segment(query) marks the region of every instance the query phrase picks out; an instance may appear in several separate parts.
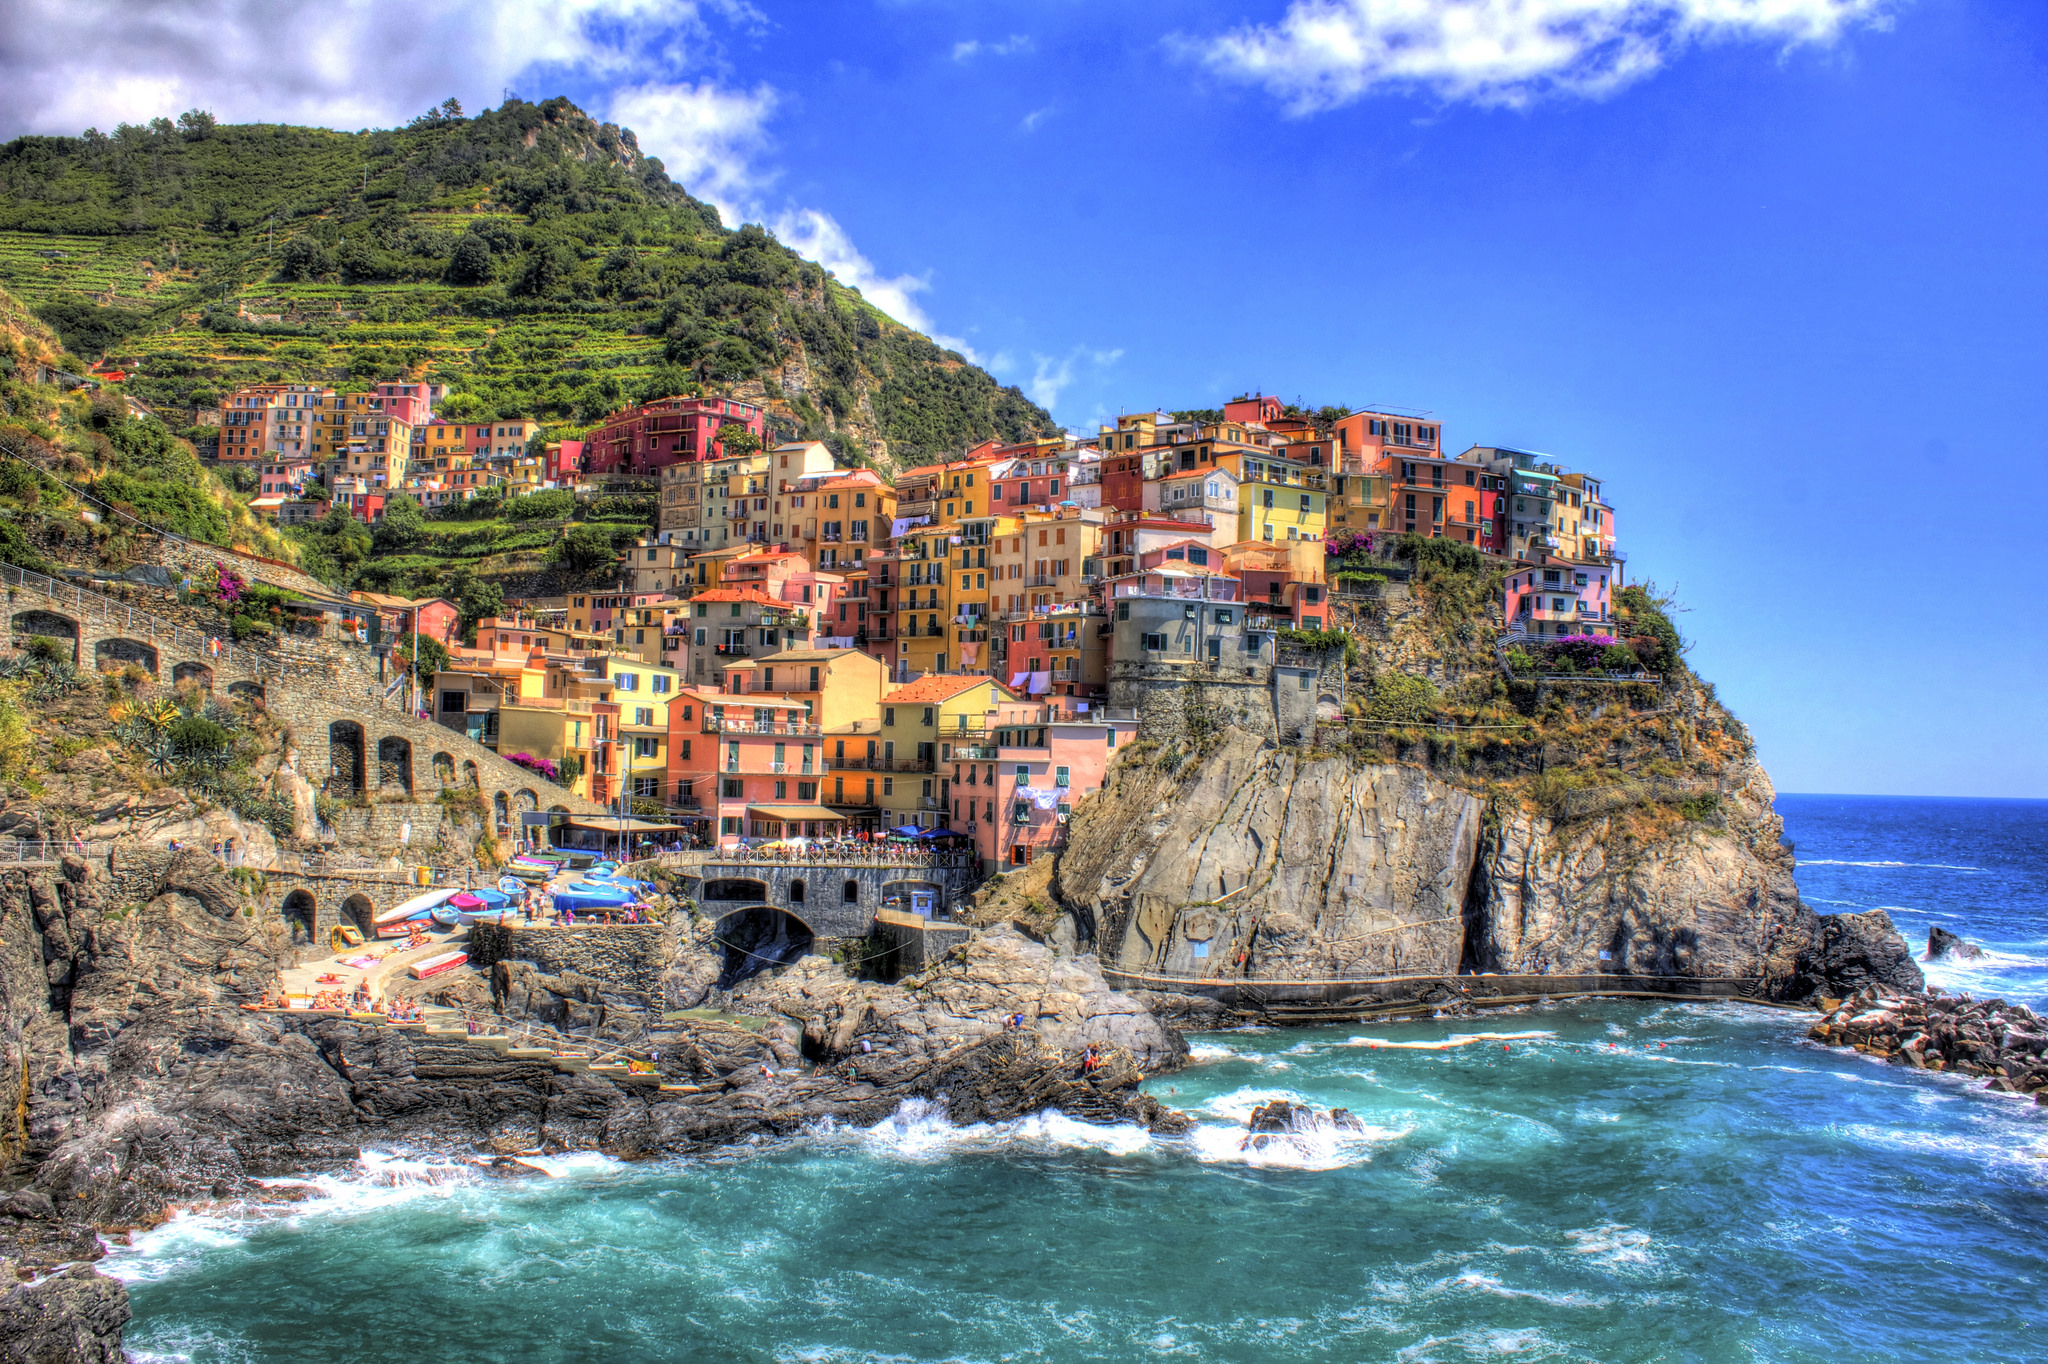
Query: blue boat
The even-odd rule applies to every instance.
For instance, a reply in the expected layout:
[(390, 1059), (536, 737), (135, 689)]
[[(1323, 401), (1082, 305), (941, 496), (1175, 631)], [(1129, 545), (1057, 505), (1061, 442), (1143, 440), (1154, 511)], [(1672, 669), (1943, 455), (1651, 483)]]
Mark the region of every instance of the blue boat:
[(528, 888), (527, 883), (514, 876), (508, 875), (502, 877), (498, 883), (498, 889), (511, 899), (522, 899)]
[(614, 874), (602, 875), (587, 873), (582, 880), (585, 885), (599, 885), (629, 890), (637, 894), (643, 895), (651, 892), (654, 888), (651, 883)]
[(631, 892), (609, 888), (589, 888), (579, 886), (555, 891), (552, 902), (557, 911), (584, 912), (620, 909), (632, 905), (636, 898)]
[(450, 904), (445, 903), (426, 911), (426, 916), (442, 928), (453, 928), (461, 923), (461, 911)]

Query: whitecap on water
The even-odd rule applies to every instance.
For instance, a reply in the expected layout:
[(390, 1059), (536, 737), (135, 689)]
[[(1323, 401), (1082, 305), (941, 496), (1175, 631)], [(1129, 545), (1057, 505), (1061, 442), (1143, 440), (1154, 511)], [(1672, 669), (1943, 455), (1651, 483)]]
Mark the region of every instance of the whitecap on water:
[(1475, 1291), (1504, 1298), (1533, 1300), (1557, 1307), (1605, 1307), (1611, 1300), (1574, 1291), (1559, 1293), (1511, 1288), (1496, 1277), (1476, 1269), (1470, 1269), (1452, 1279), (1434, 1285), (1437, 1290), (1458, 1289)]
[(1592, 1229), (1569, 1230), (1565, 1234), (1575, 1253), (1592, 1257), (1598, 1262), (1615, 1265), (1652, 1264), (1651, 1237), (1646, 1233), (1621, 1224), (1606, 1224)]
[(1189, 1058), (1190, 1063), (1197, 1063), (1237, 1058), (1241, 1054), (1228, 1047), (1210, 1043), (1195, 1043), (1190, 1045)]
[(1796, 866), (1843, 866), (1863, 868), (1894, 869), (1902, 868), (1947, 870), (1969, 873), (1981, 872), (1980, 868), (1947, 864), (1930, 864), (1888, 860), (1804, 859), (1798, 859)]
[(857, 1133), (862, 1144), (874, 1152), (902, 1159), (934, 1159), (965, 1151), (1031, 1144), (1047, 1147), (1097, 1150), (1117, 1155), (1134, 1154), (1151, 1146), (1151, 1135), (1134, 1124), (1090, 1124), (1050, 1109), (1008, 1122), (955, 1125), (949, 1119), (943, 1104), (923, 1099), (907, 1099), (885, 1120)]
[(1340, 1127), (1319, 1113), (1292, 1132), (1252, 1134), (1246, 1123), (1254, 1110), (1280, 1100), (1306, 1106), (1308, 1101), (1292, 1090), (1244, 1088), (1211, 1098), (1196, 1111), (1228, 1122), (1198, 1124), (1185, 1139), (1194, 1158), (1206, 1164), (1238, 1163), (1253, 1167), (1331, 1170), (1369, 1161), (1375, 1149), (1406, 1136), (1411, 1129), (1361, 1124), (1356, 1127)]
[(1479, 1328), (1444, 1336), (1430, 1336), (1401, 1349), (1394, 1357), (1401, 1364), (1437, 1364), (1441, 1361), (1464, 1360), (1500, 1357), (1533, 1360), (1553, 1358), (1568, 1353), (1564, 1347), (1551, 1341), (1538, 1330), (1514, 1328)]
[(1532, 1030), (1515, 1032), (1489, 1032), (1470, 1034), (1453, 1034), (1444, 1039), (1407, 1041), (1365, 1036), (1354, 1037), (1338, 1045), (1379, 1049), (1397, 1049), (1446, 1051), (1479, 1043), (1545, 1040), (1555, 1040), (1557, 1033), (1544, 1030)]

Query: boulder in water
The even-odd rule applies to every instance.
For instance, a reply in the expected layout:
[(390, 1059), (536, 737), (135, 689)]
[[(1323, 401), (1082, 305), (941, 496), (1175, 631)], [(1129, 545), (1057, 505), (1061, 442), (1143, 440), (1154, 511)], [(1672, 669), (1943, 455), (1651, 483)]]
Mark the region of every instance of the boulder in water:
[(1930, 961), (1946, 958), (1961, 959), (1975, 959), (1984, 956), (1983, 949), (1940, 927), (1930, 927), (1926, 957)]
[(1297, 1113), (1304, 1124), (1313, 1117), (1311, 1110), (1282, 1098), (1254, 1108), (1247, 1121), (1248, 1129), (1255, 1133), (1289, 1133), (1297, 1130)]

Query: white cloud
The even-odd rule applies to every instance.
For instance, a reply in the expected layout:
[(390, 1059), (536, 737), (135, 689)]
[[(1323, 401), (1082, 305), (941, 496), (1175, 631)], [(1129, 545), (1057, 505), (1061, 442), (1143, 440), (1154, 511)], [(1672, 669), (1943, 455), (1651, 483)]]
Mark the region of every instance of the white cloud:
[[(779, 240), (831, 271), (842, 283), (859, 289), (865, 298), (896, 320), (931, 335), (932, 322), (914, 296), (930, 287), (928, 278), (910, 275), (887, 276), (856, 248), (843, 227), (827, 213), (813, 208), (786, 208), (775, 214), (769, 224)], [(964, 343), (950, 338), (933, 337), (942, 344), (971, 356)]]
[[(379, 0), (333, 5), (301, 0), (11, 0), (0, 8), (0, 137), (28, 131), (67, 134), (204, 107), (225, 121), (281, 121), (351, 129), (403, 121), (453, 94), (471, 108), (495, 106), (505, 88), (537, 74), (573, 71), (582, 79), (629, 79), (704, 43), (700, 7), (685, 0), (458, 0), (430, 5)], [(729, 15), (743, 13), (728, 1), (713, 7)]]
[(1034, 369), (1032, 377), (1024, 386), (1025, 393), (1038, 405), (1049, 410), (1055, 405), (1061, 392), (1075, 381), (1077, 368), (1085, 364), (1099, 369), (1113, 363), (1124, 353), (1122, 349), (1094, 350), (1084, 347), (1077, 347), (1064, 356), (1055, 358), (1033, 353)]
[(1033, 40), (1027, 35), (1014, 34), (1003, 40), (986, 43), (980, 40), (967, 40), (956, 43), (952, 50), (952, 58), (957, 62), (965, 62), (979, 55), (999, 57), (1027, 54), (1034, 50)]
[(1212, 39), (1170, 38), (1175, 49), (1225, 75), (1260, 85), (1283, 100), (1290, 114), (1303, 115), (1349, 103), (1378, 90), (1419, 91), (1486, 104), (1520, 105), (1546, 93), (1598, 98), (1659, 70), (1674, 51), (1692, 42), (1749, 40), (1791, 45), (1831, 43), (1853, 24), (1883, 25), (1889, 0), (1293, 0), (1277, 24), (1246, 26)]
[(716, 205), (729, 222), (745, 215), (775, 176), (754, 164), (770, 147), (765, 125), (779, 103), (776, 93), (764, 84), (749, 92), (722, 89), (707, 81), (701, 84), (645, 84), (614, 91), (609, 107), (610, 119), (633, 130), (644, 153), (660, 157), (670, 178), (687, 187), (692, 194)]
[(1020, 127), (1023, 132), (1029, 133), (1034, 132), (1041, 122), (1053, 112), (1053, 106), (1047, 106), (1028, 113), (1020, 122)]

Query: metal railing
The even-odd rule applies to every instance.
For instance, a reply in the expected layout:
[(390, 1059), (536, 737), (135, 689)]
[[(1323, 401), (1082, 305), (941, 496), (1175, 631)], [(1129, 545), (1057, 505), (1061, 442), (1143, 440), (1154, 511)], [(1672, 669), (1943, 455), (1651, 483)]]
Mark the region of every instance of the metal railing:
[[(720, 733), (807, 736), (818, 736), (822, 729), (817, 724), (788, 723), (757, 723), (749, 720), (707, 715), (703, 722), (703, 733)], [(737, 699), (733, 704), (745, 704)]]
[(105, 857), (112, 853), (114, 845), (111, 841), (89, 842), (78, 840), (32, 840), (10, 839), (0, 841), (0, 865), (19, 865), (57, 862), (64, 855), (84, 857)]

